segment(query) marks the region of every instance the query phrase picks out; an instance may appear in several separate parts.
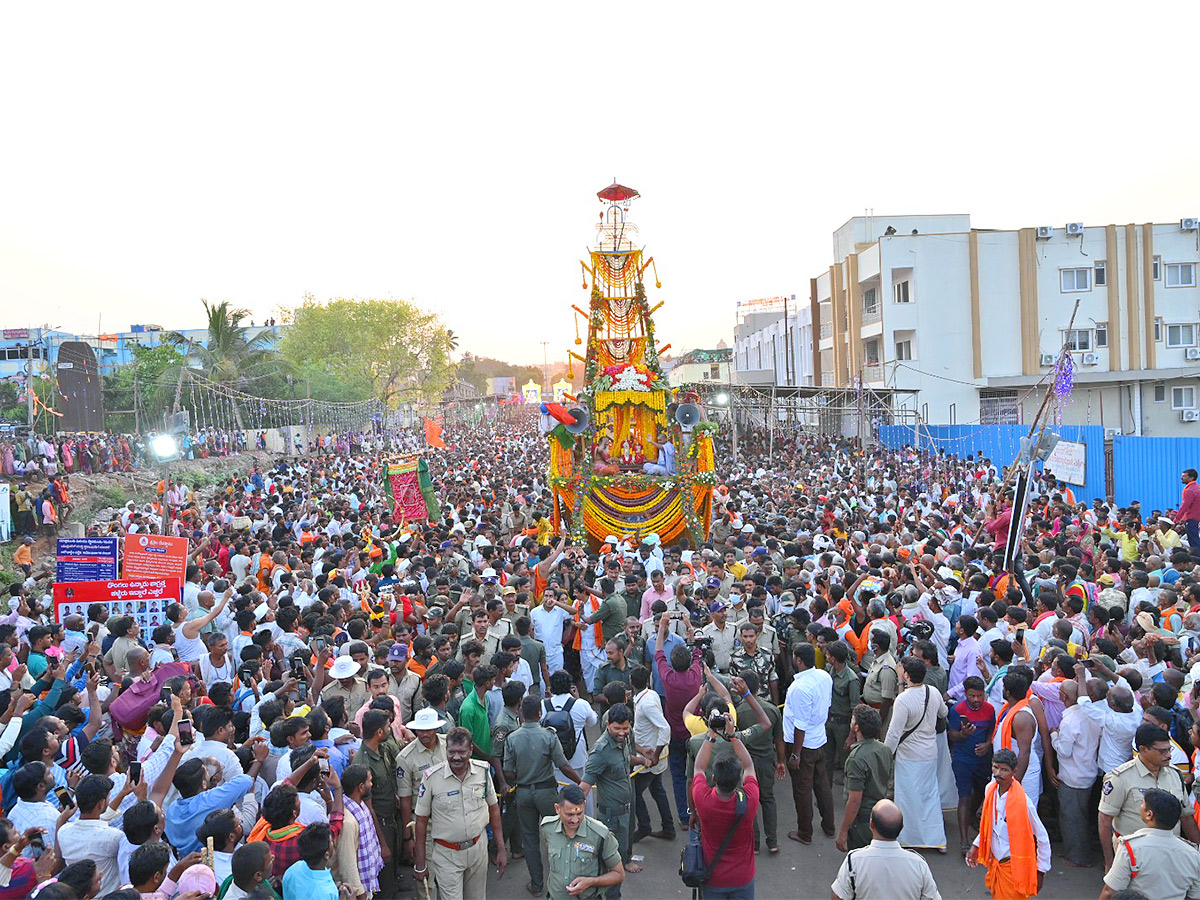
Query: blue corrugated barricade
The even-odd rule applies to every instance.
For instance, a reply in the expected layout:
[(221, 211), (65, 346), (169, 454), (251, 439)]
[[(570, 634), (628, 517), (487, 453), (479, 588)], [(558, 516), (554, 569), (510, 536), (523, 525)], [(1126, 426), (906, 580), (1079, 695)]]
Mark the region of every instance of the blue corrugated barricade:
[(1182, 484), (1180, 480), (1181, 471), (1188, 468), (1200, 469), (1200, 438), (1182, 437), (1150, 437), (1118, 436), (1113, 438), (1113, 470), (1116, 505), (1127, 506), (1134, 500), (1140, 500), (1144, 515), (1155, 509), (1177, 509), (1181, 498)]
[[(1020, 447), (1020, 439), (1030, 431), (1027, 425), (931, 425), (927, 426), (891, 425), (879, 427), (878, 438), (884, 446), (894, 449), (906, 446), (916, 446), (926, 450), (939, 450), (965, 459), (968, 455), (986, 457), (1001, 469), (1016, 460)], [(1084, 444), (1086, 448), (1085, 485), (1071, 485), (1077, 500), (1089, 502), (1094, 498), (1106, 496), (1105, 472), (1104, 429), (1100, 426), (1052, 426), (1062, 440)]]

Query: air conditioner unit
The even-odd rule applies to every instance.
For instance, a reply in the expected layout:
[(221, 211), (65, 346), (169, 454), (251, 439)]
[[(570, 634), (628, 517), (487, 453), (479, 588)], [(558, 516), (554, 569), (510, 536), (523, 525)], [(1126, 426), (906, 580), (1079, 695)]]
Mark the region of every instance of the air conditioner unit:
[(1039, 240), (1046, 240), (1052, 238), (1054, 229), (1049, 226), (1039, 226), (1036, 230), (1036, 238)]
[(1181, 411), (1180, 418), (1182, 422), (1193, 422), (1200, 421), (1200, 410), (1194, 409), (1186, 409)]
[(1088, 366), (1099, 365), (1099, 354), (1094, 352), (1088, 352), (1082, 354), (1081, 360), (1083, 365)]
[(1080, 222), (1074, 223), (1067, 223), (1065, 227), (1065, 232), (1067, 236), (1082, 236), (1084, 232), (1084, 224)]
[(1121, 429), (1113, 427), (1115, 428), (1106, 428), (1104, 432), (1105, 439), (1111, 439), (1121, 435)]
[(1052, 354), (1040, 354), (1040, 365), (1043, 367), (1049, 367), (1055, 365), (1056, 357)]
[(1200, 219), (1192, 217), (1186, 217), (1181, 219), (1180, 226), (1182, 231), (1195, 231), (1200, 230)]
[(1185, 351), (1185, 358), (1188, 360), (1200, 360), (1200, 347), (1196, 348), (1187, 348)]

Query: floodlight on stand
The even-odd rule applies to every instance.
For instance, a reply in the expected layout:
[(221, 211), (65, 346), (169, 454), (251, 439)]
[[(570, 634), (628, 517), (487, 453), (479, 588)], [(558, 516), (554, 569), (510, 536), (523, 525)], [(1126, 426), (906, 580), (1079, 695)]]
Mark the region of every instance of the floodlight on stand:
[(152, 439), (151, 444), (151, 448), (157, 459), (161, 461), (174, 458), (178, 453), (178, 445), (175, 439), (169, 434), (161, 434)]
[(715, 395), (714, 400), (715, 404), (721, 406), (727, 405), (729, 401), (729, 395), (723, 391)]
[(1060, 439), (1059, 435), (1046, 429), (1039, 436), (1035, 451), (1036, 458), (1041, 461), (1046, 461), (1053, 451)]

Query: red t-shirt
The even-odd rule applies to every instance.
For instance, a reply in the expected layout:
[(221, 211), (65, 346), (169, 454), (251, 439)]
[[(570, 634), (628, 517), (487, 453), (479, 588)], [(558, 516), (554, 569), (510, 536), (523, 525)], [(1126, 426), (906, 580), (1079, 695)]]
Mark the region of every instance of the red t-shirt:
[[(755, 868), (753, 827), (759, 804), (760, 787), (754, 774), (747, 774), (742, 786), (747, 798), (746, 812), (709, 880), (710, 886), (728, 888), (745, 886), (755, 878)], [(736, 796), (725, 800), (719, 798), (714, 787), (708, 786), (703, 771), (696, 773), (693, 783), (693, 801), (702, 829), (702, 846), (705, 859), (711, 861), (732, 825), (736, 809)]]

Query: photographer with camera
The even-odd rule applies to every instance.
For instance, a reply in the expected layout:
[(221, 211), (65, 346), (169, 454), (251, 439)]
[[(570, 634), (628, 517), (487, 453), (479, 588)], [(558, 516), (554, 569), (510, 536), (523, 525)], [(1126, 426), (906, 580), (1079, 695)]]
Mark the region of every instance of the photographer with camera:
[[(696, 759), (696, 772), (691, 785), (696, 819), (700, 827), (702, 854), (710, 873), (702, 891), (706, 900), (753, 900), (755, 879), (754, 824), (759, 805), (760, 788), (751, 756), (735, 729), (734, 722), (722, 708), (716, 708), (708, 718), (708, 730)], [(735, 757), (722, 757), (713, 765), (714, 787), (709, 786), (704, 774), (718, 742), (727, 742)]]

